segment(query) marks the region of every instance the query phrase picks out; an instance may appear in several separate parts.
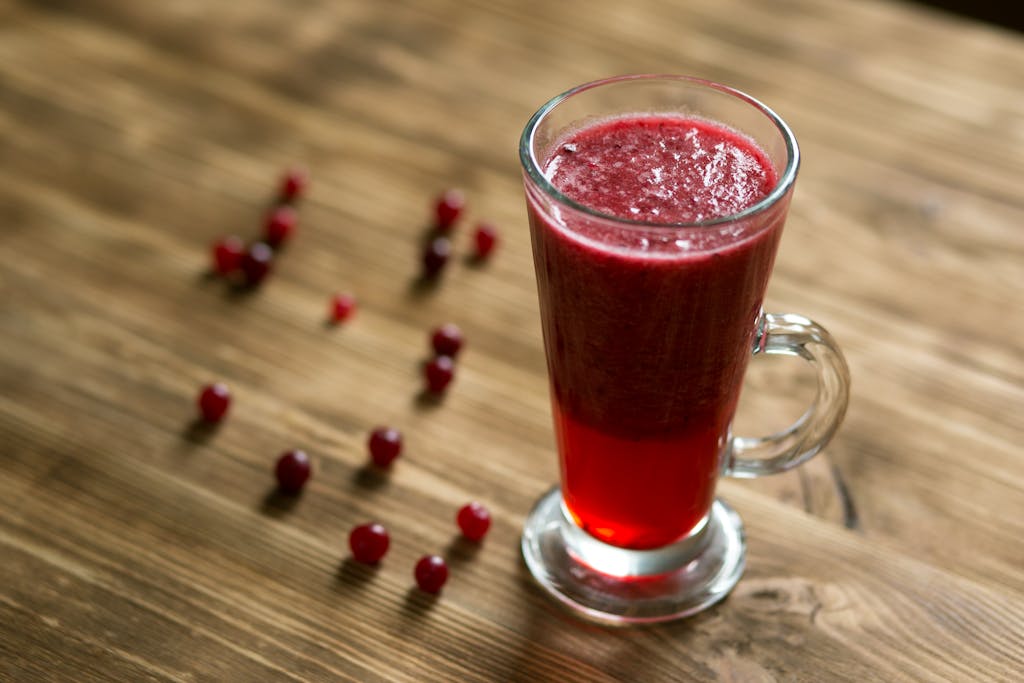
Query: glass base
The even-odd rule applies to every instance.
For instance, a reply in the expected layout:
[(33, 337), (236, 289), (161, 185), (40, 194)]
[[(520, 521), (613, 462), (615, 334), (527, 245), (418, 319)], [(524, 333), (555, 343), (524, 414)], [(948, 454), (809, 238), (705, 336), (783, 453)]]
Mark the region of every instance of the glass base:
[(692, 615), (723, 599), (737, 583), (744, 569), (746, 549), (744, 530), (739, 515), (721, 500), (716, 500), (704, 522), (686, 538), (669, 546), (653, 550), (632, 550), (615, 547), (595, 539), (575, 524), (564, 507), (560, 489), (556, 486), (539, 500), (526, 519), (521, 545), (526, 565), (540, 585), (579, 616), (605, 624), (622, 625), (666, 621)]

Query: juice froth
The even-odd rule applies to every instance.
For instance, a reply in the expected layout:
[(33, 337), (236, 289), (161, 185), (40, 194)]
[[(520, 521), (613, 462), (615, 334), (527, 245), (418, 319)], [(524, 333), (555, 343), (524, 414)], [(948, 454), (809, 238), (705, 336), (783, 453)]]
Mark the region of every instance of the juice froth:
[(582, 205), (611, 216), (652, 223), (695, 223), (737, 214), (766, 196), (775, 185), (776, 173), (764, 153), (749, 140), (735, 132), (704, 120), (664, 116), (640, 118), (617, 118), (597, 124), (577, 133), (557, 146), (545, 165), (545, 175), (562, 193)]

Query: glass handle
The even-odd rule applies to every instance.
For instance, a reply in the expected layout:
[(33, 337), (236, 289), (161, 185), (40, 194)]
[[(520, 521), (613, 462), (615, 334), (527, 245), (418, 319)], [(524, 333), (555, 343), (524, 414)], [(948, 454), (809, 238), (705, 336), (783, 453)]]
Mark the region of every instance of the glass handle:
[(740, 478), (752, 478), (786, 471), (803, 463), (815, 455), (829, 442), (841, 423), (847, 407), (850, 381), (848, 367), (842, 354), (827, 330), (808, 319), (795, 314), (763, 314), (753, 348), (754, 356), (760, 353), (798, 356), (808, 361), (817, 372), (817, 391), (814, 401), (799, 419), (785, 430), (769, 436), (756, 438), (733, 437), (725, 475)]

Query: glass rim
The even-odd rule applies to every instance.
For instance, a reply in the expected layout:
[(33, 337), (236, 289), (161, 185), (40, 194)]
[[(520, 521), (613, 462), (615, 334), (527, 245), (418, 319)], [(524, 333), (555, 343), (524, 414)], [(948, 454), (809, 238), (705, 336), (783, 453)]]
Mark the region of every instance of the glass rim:
[[(611, 77), (593, 81), (576, 86), (552, 98), (539, 108), (528, 121), (520, 138), (519, 149), (520, 163), (527, 175), (545, 194), (561, 204), (590, 216), (632, 228), (698, 228), (734, 223), (767, 210), (784, 197), (795, 182), (800, 160), (799, 148), (795, 136), (786, 122), (770, 108), (757, 99), (737, 89), (709, 80), (691, 76), (667, 74), (633, 74)], [(545, 176), (535, 155), (533, 143), (537, 127), (558, 105), (576, 95), (589, 90), (612, 84), (634, 81), (657, 81), (655, 80), (680, 82), (719, 91), (749, 104), (766, 116), (781, 134), (786, 146), (786, 165), (772, 190), (757, 202), (739, 212), (702, 221), (692, 222), (671, 222), (663, 223), (626, 218), (602, 212), (575, 201), (558, 190)]]

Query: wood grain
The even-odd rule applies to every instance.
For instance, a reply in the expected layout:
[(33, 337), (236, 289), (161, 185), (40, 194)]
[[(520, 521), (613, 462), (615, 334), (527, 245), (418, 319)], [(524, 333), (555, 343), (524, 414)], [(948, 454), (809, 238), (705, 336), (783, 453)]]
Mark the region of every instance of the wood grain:
[[(0, 497), (0, 679), (17, 681), (524, 680), (646, 681), (1017, 680), (1024, 667), (1024, 305), (1024, 200), (1024, 41), (1017, 35), (897, 3), (723, 0), (683, 2), (332, 2), (328, 0), (144, 3), (115, 0), (0, 0)], [(517, 553), (521, 522), (533, 501), (557, 479), (532, 267), (515, 150), (521, 126), (540, 102), (579, 82), (624, 72), (685, 72), (731, 83), (768, 102), (792, 124), (803, 147), (804, 166), (766, 307), (802, 313), (825, 323), (845, 348), (855, 382), (848, 420), (827, 453), (796, 472), (769, 480), (722, 483), (721, 492), (744, 516), (751, 548), (746, 576), (726, 603), (683, 623), (636, 630), (599, 629), (566, 616), (534, 587)], [(313, 179), (297, 235), (265, 288), (244, 296), (206, 275), (209, 243), (227, 231), (253, 236), (285, 166), (307, 164)], [(786, 361), (758, 361), (749, 374), (737, 427), (746, 434), (777, 428), (799, 414), (809, 393), (808, 377)], [(435, 193), (451, 185), (466, 189), (470, 213), (456, 237), (457, 257), (435, 289), (416, 285), (417, 257)], [(439, 406), (418, 399), (428, 329), (445, 320), (458, 321), (469, 341), (451, 392)], [(389, 525), (394, 549), (376, 571), (346, 561), (345, 537), (352, 525), (373, 518)], [(274, 495), (271, 466), (281, 450), (306, 448), (317, 464), (309, 489), (295, 502)], [(365, 438), (381, 422), (406, 433), (407, 452), (388, 477), (366, 470)], [(199, 385), (219, 377), (237, 396), (228, 420), (216, 431), (196, 429), (193, 404)], [(482, 548), (458, 541), (453, 519), (457, 507), (475, 497), (491, 507), (496, 524)], [(411, 567), (427, 551), (447, 554), (453, 578), (436, 601), (412, 590)], [(471, 222), (487, 218), (502, 227), (501, 250), (483, 267), (465, 261)], [(355, 320), (338, 329), (324, 325), (329, 294), (347, 288), (361, 301)]]

